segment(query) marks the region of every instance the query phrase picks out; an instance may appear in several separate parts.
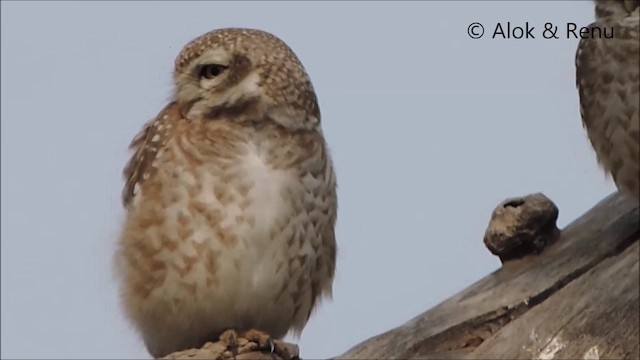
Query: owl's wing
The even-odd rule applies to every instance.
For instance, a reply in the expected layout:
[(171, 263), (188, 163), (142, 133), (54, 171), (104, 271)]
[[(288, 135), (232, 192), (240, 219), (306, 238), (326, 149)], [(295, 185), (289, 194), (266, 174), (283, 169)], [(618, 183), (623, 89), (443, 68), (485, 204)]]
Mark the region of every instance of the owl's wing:
[(155, 118), (147, 122), (129, 145), (129, 149), (134, 151), (133, 155), (126, 165), (123, 172), (125, 184), (122, 194), (122, 201), (126, 209), (138, 191), (137, 188), (146, 179), (151, 176), (152, 164), (160, 148), (166, 144), (170, 133), (172, 116), (176, 116), (177, 107), (175, 101), (166, 106)]
[(638, 101), (639, 75), (638, 63), (640, 46), (638, 35), (638, 22), (632, 25), (616, 24), (611, 31), (617, 36), (612, 39), (600, 39), (596, 37), (586, 37), (580, 41), (576, 55), (576, 81), (579, 94), (580, 108), (583, 126), (586, 128), (589, 139), (595, 151), (599, 163), (606, 172), (611, 174), (618, 188), (640, 196), (640, 185), (638, 174), (639, 165), (638, 158), (640, 147), (640, 123), (639, 119), (640, 105)]
[[(594, 57), (597, 50), (597, 43), (589, 38), (582, 38), (579, 42), (575, 57), (576, 79), (576, 86), (578, 90), (580, 110), (583, 126), (588, 127), (591, 123), (592, 114), (588, 113), (593, 101), (593, 92), (596, 78), (592, 75), (599, 70), (595, 64)], [(593, 23), (588, 26), (590, 28), (596, 25)]]

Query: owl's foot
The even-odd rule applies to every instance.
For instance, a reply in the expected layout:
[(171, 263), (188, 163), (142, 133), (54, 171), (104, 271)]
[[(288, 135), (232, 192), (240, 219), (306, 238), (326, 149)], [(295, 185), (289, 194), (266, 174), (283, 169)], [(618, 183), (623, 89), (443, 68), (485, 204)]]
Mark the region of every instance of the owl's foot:
[(219, 339), (226, 347), (229, 352), (235, 356), (243, 353), (256, 351), (271, 354), (274, 359), (278, 358), (288, 360), (299, 359), (298, 354), (297, 347), (288, 346), (281, 340), (274, 339), (266, 333), (253, 329), (239, 333), (232, 329), (224, 331), (220, 336)]
[(264, 332), (254, 329), (242, 332), (240, 336), (248, 340), (257, 344), (258, 346), (257, 350), (269, 352), (271, 354), (279, 356), (282, 359), (292, 359), (297, 358), (297, 354), (292, 352), (285, 344), (282, 340), (274, 339), (271, 336)]
[(238, 334), (235, 330), (231, 329), (224, 331), (219, 337), (219, 341), (226, 345), (227, 349), (232, 350), (237, 350), (238, 346)]

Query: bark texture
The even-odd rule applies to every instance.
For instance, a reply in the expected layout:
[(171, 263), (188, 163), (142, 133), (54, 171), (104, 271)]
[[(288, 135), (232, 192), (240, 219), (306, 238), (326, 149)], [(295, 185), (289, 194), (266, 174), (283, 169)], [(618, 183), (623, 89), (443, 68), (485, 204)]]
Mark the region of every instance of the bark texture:
[[(640, 295), (640, 210), (636, 200), (619, 194), (612, 194), (561, 231), (556, 241), (553, 237), (555, 232), (545, 216), (537, 217), (538, 223), (547, 228), (549, 238), (527, 242), (515, 237), (511, 240), (524, 244), (529, 253), (514, 251), (522, 257), (512, 260), (504, 260), (501, 268), (457, 294), (400, 326), (357, 345), (335, 359), (539, 359), (636, 359), (640, 357)], [(514, 203), (509, 199), (499, 205), (494, 214), (504, 211), (506, 204), (525, 206), (527, 201), (532, 200), (545, 206), (532, 206), (533, 210), (545, 207), (553, 212), (554, 206), (549, 206), (536, 194)], [(521, 224), (510, 229), (523, 229), (521, 217), (508, 215)], [(528, 245), (532, 243), (549, 245), (545, 248)], [(490, 225), (486, 234), (498, 231)], [(514, 231), (514, 235), (521, 235), (520, 231)], [(538, 211), (530, 212), (539, 215)]]

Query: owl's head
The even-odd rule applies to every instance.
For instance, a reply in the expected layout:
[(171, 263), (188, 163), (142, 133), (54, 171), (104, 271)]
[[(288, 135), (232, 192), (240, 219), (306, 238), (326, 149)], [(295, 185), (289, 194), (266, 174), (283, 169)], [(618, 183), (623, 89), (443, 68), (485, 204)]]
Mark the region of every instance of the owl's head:
[(596, 6), (595, 5), (596, 13), (596, 19), (603, 19), (610, 18), (619, 19), (627, 17), (633, 15), (637, 15), (640, 7), (640, 0), (595, 0)]
[(272, 34), (259, 30), (236, 28), (228, 28), (211, 31), (193, 40), (185, 46), (175, 61), (174, 80), (176, 84), (175, 98), (187, 119), (215, 119), (225, 116), (236, 121), (273, 121), (289, 129), (311, 129), (317, 127), (320, 121), (320, 114), (316, 96), (308, 75), (298, 58), (284, 42)]

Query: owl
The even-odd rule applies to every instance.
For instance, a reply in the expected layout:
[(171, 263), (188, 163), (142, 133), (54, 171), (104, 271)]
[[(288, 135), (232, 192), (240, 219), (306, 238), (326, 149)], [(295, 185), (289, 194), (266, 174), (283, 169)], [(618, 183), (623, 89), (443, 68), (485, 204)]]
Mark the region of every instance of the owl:
[(580, 107), (583, 124), (597, 156), (598, 161), (605, 171), (611, 174), (618, 189), (640, 200), (640, 120), (639, 116), (640, 98), (640, 33), (639, 0), (595, 0), (596, 22), (590, 25), (591, 32), (580, 40), (576, 56), (576, 78), (580, 101)]
[(331, 296), (336, 258), (335, 224), (337, 215), (336, 177), (321, 127), (318, 101), (308, 75), (296, 55), (282, 40), (267, 32), (251, 29), (228, 28), (210, 31), (188, 43), (177, 57), (173, 76), (175, 91), (172, 98), (154, 119), (146, 124), (130, 145), (133, 155), (124, 170), (125, 184), (123, 194), (126, 215), (116, 254), (116, 262), (124, 312), (138, 331), (151, 355), (158, 358), (176, 351), (199, 347), (209, 340), (226, 339), (231, 347), (236, 336), (245, 337), (267, 347), (288, 333), (300, 334), (313, 310), (322, 298)]

